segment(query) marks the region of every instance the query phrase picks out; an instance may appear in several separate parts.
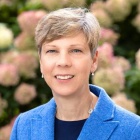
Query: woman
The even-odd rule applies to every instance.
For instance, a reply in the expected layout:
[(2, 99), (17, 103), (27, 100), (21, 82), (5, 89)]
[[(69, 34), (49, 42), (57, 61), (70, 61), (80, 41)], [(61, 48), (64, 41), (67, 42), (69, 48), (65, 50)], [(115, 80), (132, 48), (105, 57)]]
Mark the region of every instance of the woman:
[(121, 108), (114, 104), (105, 91), (101, 88), (93, 85), (89, 85), (89, 77), (91, 73), (93, 75), (97, 67), (98, 53), (97, 49), (100, 29), (99, 25), (95, 17), (85, 9), (79, 8), (65, 8), (52, 12), (47, 15), (38, 23), (35, 35), (39, 53), (40, 61), (40, 65), (42, 76), (51, 89), (54, 98), (53, 98), (47, 103), (36, 108), (19, 115), (14, 125), (11, 136), (11, 140), (54, 140), (95, 140), (140, 140), (140, 117)]

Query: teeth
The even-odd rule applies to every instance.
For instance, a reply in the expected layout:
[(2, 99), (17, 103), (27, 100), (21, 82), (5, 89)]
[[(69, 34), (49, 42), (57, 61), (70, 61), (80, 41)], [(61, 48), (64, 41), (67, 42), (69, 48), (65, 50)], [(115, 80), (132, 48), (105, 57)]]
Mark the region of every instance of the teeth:
[(74, 76), (67, 75), (65, 76), (56, 76), (57, 79), (66, 80), (66, 79), (70, 79)]

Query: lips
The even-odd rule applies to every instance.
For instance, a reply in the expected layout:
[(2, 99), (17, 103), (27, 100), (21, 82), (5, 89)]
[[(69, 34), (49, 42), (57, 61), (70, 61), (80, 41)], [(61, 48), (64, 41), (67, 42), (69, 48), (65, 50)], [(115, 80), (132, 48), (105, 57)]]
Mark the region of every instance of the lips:
[(60, 80), (66, 80), (71, 79), (75, 76), (73, 75), (57, 75), (54, 77)]

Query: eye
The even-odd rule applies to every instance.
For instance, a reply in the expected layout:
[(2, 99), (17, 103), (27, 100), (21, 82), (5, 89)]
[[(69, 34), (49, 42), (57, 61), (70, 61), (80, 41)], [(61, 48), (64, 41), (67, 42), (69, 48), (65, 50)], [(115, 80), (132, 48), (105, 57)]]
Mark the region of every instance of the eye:
[(73, 49), (72, 52), (77, 53), (83, 52), (81, 50), (77, 49)]
[(56, 53), (58, 51), (54, 50), (47, 50), (46, 53)]

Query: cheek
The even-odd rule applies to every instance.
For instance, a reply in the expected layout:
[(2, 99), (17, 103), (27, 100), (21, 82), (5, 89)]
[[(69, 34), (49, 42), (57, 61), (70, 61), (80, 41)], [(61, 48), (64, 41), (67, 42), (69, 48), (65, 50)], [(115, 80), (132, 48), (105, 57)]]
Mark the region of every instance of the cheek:
[(45, 81), (50, 87), (50, 83), (52, 79), (51, 76), (52, 78), (52, 73), (53, 69), (51, 63), (47, 61), (48, 62), (43, 62), (45, 61), (42, 62), (40, 68), (41, 66), (41, 71), (43, 75)]
[(42, 59), (40, 63), (41, 72), (45, 74), (45, 73), (49, 73), (51, 70), (52, 72), (53, 64), (52, 62), (47, 60), (47, 61), (43, 59)]
[(91, 59), (85, 59), (81, 61), (80, 60), (77, 64), (77, 67), (82, 74), (86, 75), (90, 74), (91, 69), (92, 65), (92, 63)]

